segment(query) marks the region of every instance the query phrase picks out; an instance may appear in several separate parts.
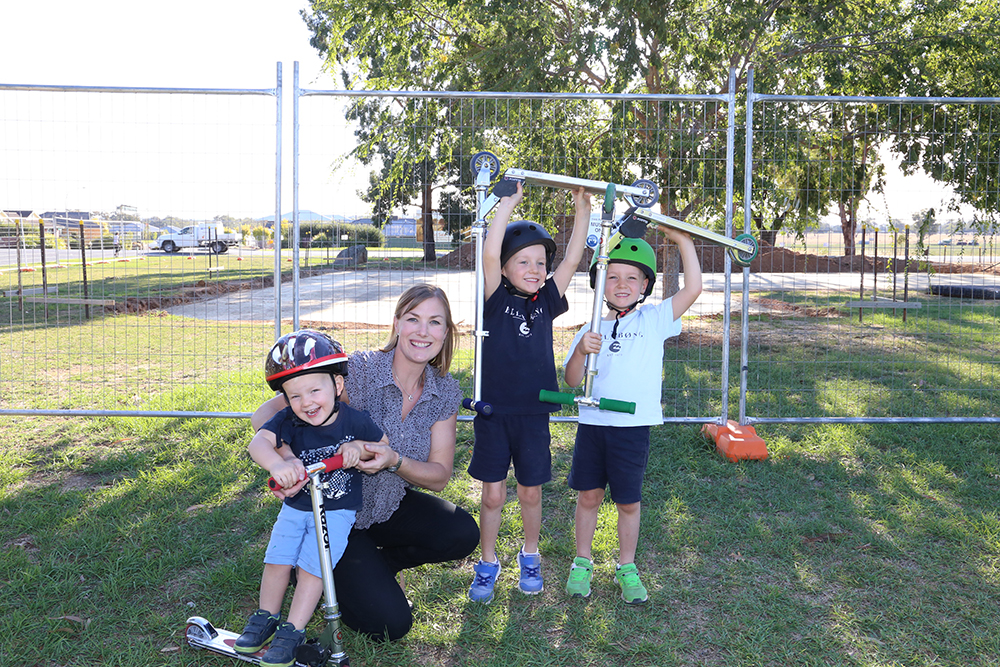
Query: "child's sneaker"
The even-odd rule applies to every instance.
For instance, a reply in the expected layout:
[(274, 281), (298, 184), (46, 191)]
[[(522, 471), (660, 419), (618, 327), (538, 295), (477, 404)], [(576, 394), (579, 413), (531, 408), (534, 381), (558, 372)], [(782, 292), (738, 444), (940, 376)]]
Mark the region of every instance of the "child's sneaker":
[(269, 648), (260, 659), (260, 667), (292, 667), (295, 663), (295, 657), (296, 649), (305, 642), (305, 635), (304, 631), (297, 630), (290, 622), (285, 622), (278, 627)]
[(252, 654), (257, 652), (272, 639), (280, 623), (280, 618), (263, 609), (259, 609), (250, 616), (241, 635), (235, 640), (234, 647), (235, 651), (242, 654)]
[(540, 554), (525, 554), (522, 549), (517, 556), (517, 560), (520, 568), (519, 589), (526, 594), (533, 595), (542, 592), (543, 588), (543, 578), (540, 571), (541, 565), (541, 561)]
[(647, 590), (642, 584), (635, 565), (631, 563), (626, 565), (616, 567), (615, 578), (622, 590), (622, 598), (626, 603), (636, 605), (642, 604), (646, 602), (648, 598)]
[(592, 562), (588, 559), (581, 557), (576, 557), (572, 563), (570, 572), (566, 587), (567, 594), (576, 598), (587, 598), (591, 593), (592, 567)]
[(475, 602), (481, 602), (488, 605), (493, 599), (495, 582), (500, 571), (500, 566), (499, 562), (493, 563), (488, 563), (481, 560), (473, 567), (474, 573), (474, 579), (470, 587), (468, 594), (469, 599)]

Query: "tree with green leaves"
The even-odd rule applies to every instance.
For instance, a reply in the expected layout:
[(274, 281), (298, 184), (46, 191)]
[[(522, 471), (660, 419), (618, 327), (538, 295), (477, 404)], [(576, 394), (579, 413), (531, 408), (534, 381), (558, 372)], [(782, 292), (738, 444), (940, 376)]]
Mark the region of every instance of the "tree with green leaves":
[[(1000, 66), (995, 47), (1000, 25), (993, 0), (894, 0), (805, 3), (794, 0), (709, 2), (689, 0), (665, 4), (634, 0), (549, 2), (444, 0), (356, 1), (314, 0), (303, 16), (313, 33), (312, 44), (326, 56), (328, 65), (349, 88), (627, 93), (719, 93), (727, 91), (730, 68), (736, 72), (736, 89), (743, 90), (752, 66), (757, 90), (789, 95), (988, 96), (1000, 95)], [(970, 174), (956, 165), (956, 159), (976, 164), (978, 172), (990, 172), (988, 156), (997, 152), (995, 131), (974, 147), (935, 135), (924, 141), (902, 131), (905, 125), (877, 132), (864, 125), (865, 112), (844, 108), (836, 132), (823, 146), (803, 144), (802, 153), (825, 151), (838, 165), (836, 174), (818, 177), (828, 189), (814, 191), (807, 174), (772, 169), (757, 181), (763, 194), (782, 189), (776, 201), (764, 201), (752, 215), (761, 229), (801, 228), (834, 205), (840, 214), (848, 253), (852, 253), (858, 205), (880, 181), (878, 147), (887, 140), (892, 151), (915, 156), (907, 165), (921, 169), (964, 193), (963, 202), (995, 210), (995, 197), (966, 187)], [(670, 122), (700, 134), (699, 142), (647, 141), (634, 155), (655, 160), (660, 173), (646, 174), (661, 185), (661, 210), (679, 218), (719, 209), (721, 172), (724, 168), (725, 109), (682, 114)], [(661, 108), (622, 112), (615, 120), (649, 126), (663, 119)], [(981, 119), (967, 117), (973, 132)], [(738, 160), (736, 183), (741, 182), (742, 163)]]

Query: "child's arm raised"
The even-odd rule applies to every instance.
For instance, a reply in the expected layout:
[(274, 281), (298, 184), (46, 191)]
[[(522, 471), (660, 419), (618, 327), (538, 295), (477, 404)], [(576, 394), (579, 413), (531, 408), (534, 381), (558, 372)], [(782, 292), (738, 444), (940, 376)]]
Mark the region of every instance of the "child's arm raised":
[(671, 228), (666, 228), (664, 232), (667, 238), (678, 246), (684, 271), (684, 286), (672, 298), (672, 307), (674, 320), (679, 319), (693, 304), (702, 291), (702, 274), (699, 259), (692, 239), (687, 233)]
[(501, 253), (504, 236), (514, 208), (523, 199), (523, 182), (517, 182), (515, 194), (501, 198), (497, 206), (496, 213), (490, 226), (483, 247), (483, 268), (485, 283), (484, 298), (489, 299), (501, 283)]
[(581, 187), (573, 191), (575, 210), (574, 224), (570, 239), (563, 258), (553, 275), (553, 280), (561, 297), (565, 294), (583, 256), (591, 213), (592, 206), (590, 193)]

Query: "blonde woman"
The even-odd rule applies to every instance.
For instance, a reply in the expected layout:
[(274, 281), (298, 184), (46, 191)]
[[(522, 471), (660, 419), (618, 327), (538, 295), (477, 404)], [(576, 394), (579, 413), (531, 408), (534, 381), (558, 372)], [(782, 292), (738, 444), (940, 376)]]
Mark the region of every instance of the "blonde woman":
[[(479, 543), (479, 529), (474, 519), (466, 510), (422, 490), (441, 491), (451, 478), (455, 451), (457, 415), (462, 395), (457, 381), (448, 373), (456, 342), (456, 331), (447, 297), (439, 287), (420, 283), (408, 289), (397, 302), (390, 339), (383, 349), (353, 353), (348, 360), (347, 398), (353, 407), (368, 411), (375, 423), (388, 435), (389, 444), (365, 443), (374, 458), (357, 465), (366, 474), (363, 489), (363, 505), (348, 539), (348, 545), (334, 572), (338, 601), (345, 625), (376, 639), (396, 640), (406, 635), (412, 624), (412, 612), (396, 577), (400, 571), (428, 563), (444, 562), (466, 558)], [(256, 429), (286, 404), (280, 394), (262, 405), (251, 418)]]

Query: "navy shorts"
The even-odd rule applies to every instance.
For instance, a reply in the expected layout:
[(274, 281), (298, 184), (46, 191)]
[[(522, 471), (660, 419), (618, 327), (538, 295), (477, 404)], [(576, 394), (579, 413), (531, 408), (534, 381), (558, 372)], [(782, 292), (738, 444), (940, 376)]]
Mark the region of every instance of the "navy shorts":
[(570, 488), (580, 491), (609, 488), (612, 501), (622, 505), (641, 502), (641, 489), (650, 449), (650, 426), (618, 427), (578, 424), (572, 463), (567, 481)]
[(506, 480), (511, 462), (513, 462), (516, 481), (525, 487), (538, 486), (552, 480), (549, 423), (549, 413), (526, 415), (502, 415), (494, 414), (486, 418), (478, 416), (474, 419), (475, 442), (468, 472), (475, 479), (486, 483)]

